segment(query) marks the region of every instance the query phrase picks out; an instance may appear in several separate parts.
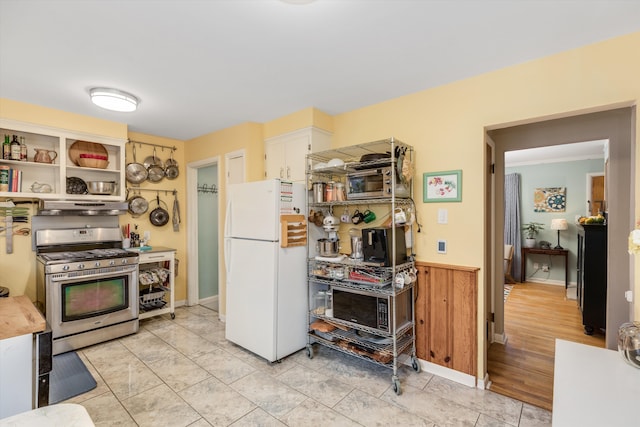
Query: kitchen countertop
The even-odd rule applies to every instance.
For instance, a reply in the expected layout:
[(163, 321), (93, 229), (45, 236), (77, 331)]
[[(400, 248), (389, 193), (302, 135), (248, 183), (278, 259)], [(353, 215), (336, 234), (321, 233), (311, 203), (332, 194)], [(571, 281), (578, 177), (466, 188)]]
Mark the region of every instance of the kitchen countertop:
[(617, 351), (556, 339), (552, 423), (554, 427), (573, 426), (629, 426), (638, 424), (637, 408), (640, 391), (640, 370), (626, 363)]
[(78, 404), (61, 403), (36, 409), (11, 416), (0, 420), (0, 427), (7, 427), (12, 426), (19, 427), (63, 426), (68, 427), (91, 427), (95, 425), (85, 408)]
[(44, 317), (27, 296), (23, 295), (21, 296), (0, 298), (0, 339), (5, 339), (28, 334), (40, 332), (46, 329), (46, 321)]
[(148, 253), (167, 252), (176, 252), (176, 248), (171, 248), (160, 246), (150, 246), (149, 249), (131, 248), (127, 249), (127, 250), (139, 253)]

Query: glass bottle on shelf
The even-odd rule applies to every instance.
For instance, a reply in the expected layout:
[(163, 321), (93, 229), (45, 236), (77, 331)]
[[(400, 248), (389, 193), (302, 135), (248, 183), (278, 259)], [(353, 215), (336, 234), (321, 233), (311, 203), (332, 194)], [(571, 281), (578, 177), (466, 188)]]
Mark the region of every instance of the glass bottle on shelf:
[(11, 160), (15, 160), (19, 161), (20, 159), (21, 148), (18, 140), (18, 136), (13, 134), (13, 138), (11, 142)]
[(10, 139), (9, 135), (5, 134), (4, 136), (3, 151), (3, 157), (1, 157), (5, 160), (10, 160), (11, 158), (11, 148)]
[(20, 160), (26, 162), (27, 160), (27, 151), (26, 138), (24, 137), (20, 137), (20, 150), (21, 148), (20, 155)]

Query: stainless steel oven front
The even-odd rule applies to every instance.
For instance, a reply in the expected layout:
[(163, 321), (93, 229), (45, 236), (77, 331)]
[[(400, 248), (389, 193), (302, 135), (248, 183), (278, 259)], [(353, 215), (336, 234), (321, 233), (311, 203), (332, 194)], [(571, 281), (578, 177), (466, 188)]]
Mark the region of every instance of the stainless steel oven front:
[(137, 332), (139, 327), (138, 316), (138, 258), (111, 259), (106, 262), (90, 261), (79, 263), (48, 265), (39, 259), (37, 271), (37, 295), (38, 303), (44, 312), (52, 330), (53, 354), (55, 355)]

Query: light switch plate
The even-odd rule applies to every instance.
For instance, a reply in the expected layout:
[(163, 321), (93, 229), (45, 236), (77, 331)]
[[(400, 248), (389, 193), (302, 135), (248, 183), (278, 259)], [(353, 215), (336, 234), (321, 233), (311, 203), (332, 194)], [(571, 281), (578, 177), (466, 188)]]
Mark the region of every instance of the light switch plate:
[(438, 240), (437, 243), (437, 252), (442, 254), (446, 253), (446, 240)]
[(438, 223), (441, 224), (447, 224), (448, 222), (448, 210), (443, 208), (439, 208), (441, 209), (438, 209)]

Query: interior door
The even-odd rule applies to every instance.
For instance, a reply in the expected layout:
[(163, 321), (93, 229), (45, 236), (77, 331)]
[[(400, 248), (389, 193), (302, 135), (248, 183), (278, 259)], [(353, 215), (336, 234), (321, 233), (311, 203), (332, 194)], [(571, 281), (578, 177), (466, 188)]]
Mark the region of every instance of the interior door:
[(592, 176), (591, 178), (590, 207), (590, 215), (596, 215), (600, 212), (604, 212), (606, 208), (605, 203), (605, 175), (600, 175), (598, 176)]

